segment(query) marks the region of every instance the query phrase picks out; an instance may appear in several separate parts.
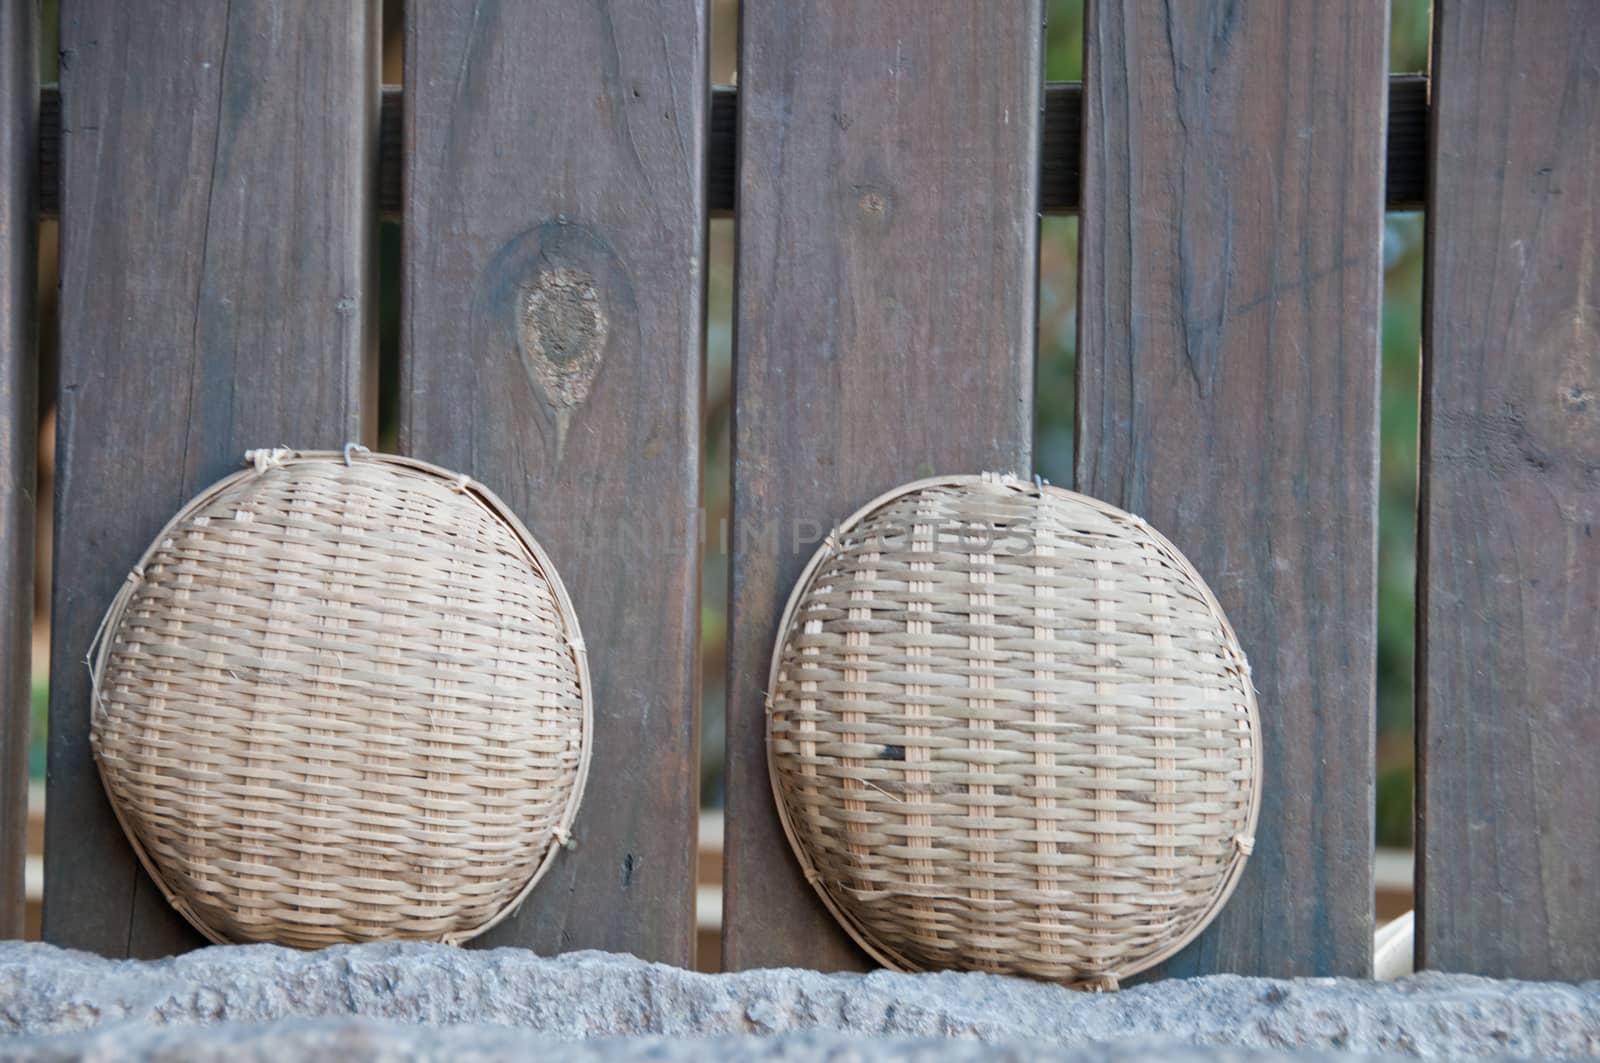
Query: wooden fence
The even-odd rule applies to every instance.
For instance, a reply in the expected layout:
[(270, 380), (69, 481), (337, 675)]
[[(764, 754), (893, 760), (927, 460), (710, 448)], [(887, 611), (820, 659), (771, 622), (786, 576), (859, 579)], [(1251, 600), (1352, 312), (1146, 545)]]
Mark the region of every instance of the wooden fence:
[[(1031, 470), (1040, 210), (1081, 212), (1077, 488), (1142, 513), (1179, 543), (1217, 591), (1256, 667), (1268, 765), (1255, 857), (1223, 915), (1165, 973), (1367, 974), (1371, 964), (1378, 384), (1384, 207), (1426, 205), (1428, 234), (1418, 590), (1418, 962), (1426, 967), (1528, 977), (1600, 978), (1600, 16), (1590, 0), (1435, 0), (1431, 77), (1389, 78), (1384, 0), (1090, 4), (1083, 86), (1042, 83), (1043, 0), (743, 0), (738, 90), (709, 87), (705, 0), (408, 3), (403, 88), (379, 87), (376, 4), (319, 0), (219, 4), (62, 0), (60, 94), (37, 84), (35, 3), (0, 3), (0, 741), (0, 932), (19, 927), (36, 408), (33, 320), (37, 215), (60, 212), (60, 323), (45, 937), (111, 955), (158, 956), (199, 943), (140, 871), (106, 804), (89, 755), (86, 646), (126, 571), (170, 513), (257, 445), (333, 447), (374, 432), (375, 225), (386, 210), (403, 224), (400, 449), (481, 479), (527, 519), (559, 565), (580, 610), (596, 682), (597, 740), (578, 846), (484, 945), (614, 949), (687, 965), (693, 952), (703, 362), (707, 218), (730, 208), (738, 220), (724, 959), (728, 966), (862, 967), (865, 959), (827, 917), (787, 853), (766, 783), (761, 689), (780, 606), (806, 557), (782, 530), (837, 519), (892, 484), (936, 471)], [(541, 404), (489, 312), (508, 289), (565, 267), (599, 278), (608, 335), (586, 402), (559, 418)], [(644, 518), (667, 535), (609, 535)]]

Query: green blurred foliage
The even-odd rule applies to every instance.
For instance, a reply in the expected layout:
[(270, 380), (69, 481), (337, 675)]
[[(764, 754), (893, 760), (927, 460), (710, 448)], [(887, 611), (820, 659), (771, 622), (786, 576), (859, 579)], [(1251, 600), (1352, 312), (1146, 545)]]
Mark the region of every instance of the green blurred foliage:
[[(1376, 832), (1379, 845), (1410, 846), (1413, 826), (1416, 521), (1419, 430), (1424, 227), (1420, 213), (1388, 215), (1384, 246), (1385, 283), (1382, 328), (1378, 627)], [(1392, 0), (1390, 70), (1398, 74), (1427, 71), (1431, 12), (1428, 0)]]
[(1046, 40), (1045, 77), (1047, 81), (1077, 81), (1082, 79), (1084, 17), (1084, 0), (1047, 0), (1046, 17), (1047, 21)]
[(1427, 71), (1431, 13), (1430, 0), (1392, 0), (1391, 9), (1390, 73), (1421, 73)]
[(31, 685), (29, 768), (30, 778), (41, 779), (45, 777), (47, 757), (48, 705), (48, 683), (46, 677), (35, 677)]

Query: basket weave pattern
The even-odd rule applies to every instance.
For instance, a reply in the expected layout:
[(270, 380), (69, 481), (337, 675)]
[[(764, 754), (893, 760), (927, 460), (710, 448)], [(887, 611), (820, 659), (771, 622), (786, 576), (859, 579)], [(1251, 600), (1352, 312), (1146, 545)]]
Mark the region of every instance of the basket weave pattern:
[(270, 941), (304, 948), (386, 937), (463, 941), (493, 924), (521, 900), (558, 848), (581, 796), (589, 726), (586, 664), (572, 609), (548, 559), (497, 499), (465, 478), (401, 458), (279, 453), (197, 497), (158, 537), (107, 615), (94, 662), (93, 746), (110, 799), (141, 858), (172, 904), (213, 941)]
[(780, 814), (807, 876), (848, 931), (880, 962), (902, 969), (976, 968), (1105, 987), (1172, 954), (1202, 928), (1230, 892), (1249, 849), (1258, 804), (1259, 726), (1246, 662), (1214, 598), (1178, 550), (1138, 518), (1072, 492), (987, 475), (921, 481), (871, 502), (826, 543), (799, 582), (780, 630), (768, 705), (769, 762)]

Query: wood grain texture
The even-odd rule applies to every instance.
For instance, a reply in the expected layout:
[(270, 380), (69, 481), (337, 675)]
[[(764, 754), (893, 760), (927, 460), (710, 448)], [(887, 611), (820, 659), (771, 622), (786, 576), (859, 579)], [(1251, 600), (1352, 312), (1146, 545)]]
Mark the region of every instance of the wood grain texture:
[(527, 946), (543, 953), (596, 947), (689, 966), (694, 950), (694, 864), (698, 783), (699, 507), (706, 220), (704, 165), (708, 108), (706, 9), (699, 0), (640, 5), (578, 0), (531, 3), (414, 0), (407, 8), (401, 449), (476, 477), (506, 500), (548, 550), (576, 604), (595, 685), (595, 728), (589, 789), (573, 830), (578, 846), (558, 859), (521, 909), (477, 943)]
[(844, 3), (747, 0), (743, 8), (732, 510), (733, 514), (723, 960), (727, 969), (788, 965), (825, 969), (860, 968), (867, 959), (836, 926), (800, 872), (774, 811), (765, 755), (763, 693), (779, 617), (792, 584), (830, 526), (884, 489), (933, 473), (1030, 470), (1036, 313), (1042, 14), (1038, 1), (983, 5), (957, 0), (854, 0)]
[(246, 447), (280, 444), (336, 448), (359, 435), (362, 360), (372, 341), (371, 253), (377, 94), (377, 16), (374, 4), (291, 0), (218, 4), (61, 0), (62, 127), (61, 324), (44, 938), (113, 956), (158, 956), (201, 943), (199, 937), (170, 910), (135, 860), (106, 802), (90, 753), (88, 672), (82, 665), (96, 627), (132, 565), (172, 513), (199, 489), (237, 467)]
[(36, 122), (38, 95), (38, 13), (36, 0), (15, 0), (0, 5), (0, 939), (21, 938), (24, 928), (29, 729), (31, 710), (30, 670), (33, 594), (37, 424), (37, 365), (35, 339), (37, 253)]
[(1582, 0), (1511, 4), (1474, 0), (1441, 0), (1435, 5), (1433, 175), (1428, 231), (1418, 629), (1418, 962), (1428, 967), (1510, 978), (1585, 980), (1600, 978), (1600, 379), (1600, 7)]
[(1377, 414), (1387, 6), (1380, 0), (1313, 6), (1289, 0), (1246, 0), (1232, 3), (1090, 4), (1087, 27), (1085, 172), (1081, 240), (1078, 489), (1143, 515), (1182, 549), (1217, 593), (1254, 668), (1265, 739), (1262, 814), (1252, 858), (1234, 897), (1208, 932), (1162, 968), (1166, 974), (1369, 975), (1372, 941)]

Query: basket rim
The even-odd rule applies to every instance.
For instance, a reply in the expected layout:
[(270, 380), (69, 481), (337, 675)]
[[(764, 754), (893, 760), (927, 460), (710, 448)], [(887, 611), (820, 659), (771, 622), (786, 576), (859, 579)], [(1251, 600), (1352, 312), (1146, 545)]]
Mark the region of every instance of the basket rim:
[[(155, 536), (129, 573), (96, 630), (85, 659), (90, 671), (91, 730), (101, 711), (101, 684), (110, 651), (109, 633), (117, 628), (136, 588), (142, 583), (145, 566), (174, 529), (235, 485), (260, 476), (274, 468), (331, 462), (350, 466), (358, 462), (390, 466), (415, 476), (444, 481), (504, 523), (549, 585), (574, 661), (582, 711), (579, 758), (572, 790), (539, 864), (521, 888), (493, 917), (476, 926), (433, 939), (445, 944), (460, 945), (487, 932), (516, 912), (562, 852), (583, 800), (591, 764), (594, 726), (593, 693), (586, 648), (572, 600), (552, 560), (528, 528), (495, 492), (471, 477), (413, 457), (377, 452), (353, 445), (341, 450), (301, 450), (281, 448), (245, 452), (245, 467), (219, 479), (187, 501)], [(90, 748), (109, 806), (141, 865), (167, 901), (188, 923), (214, 944), (236, 944), (207, 924), (171, 886), (128, 822), (120, 802), (114, 799), (98, 749)]]
[[(1263, 778), (1262, 733), (1256, 693), (1242, 648), (1214, 593), (1187, 558), (1165, 535), (1136, 515), (1095, 498), (1038, 480), (1007, 473), (986, 472), (979, 474), (951, 474), (926, 477), (898, 485), (866, 502), (835, 527), (841, 532), (852, 529), (877, 510), (906, 495), (938, 487), (988, 485), (1041, 497), (1048, 493), (1119, 518), (1131, 517), (1166, 550), (1203, 593), (1203, 598), (1225, 635), (1227, 646), (1238, 654), (1244, 677), (1244, 699), (1251, 743), (1252, 787), (1243, 833), (1253, 842), (1259, 819)], [(929, 969), (907, 960), (899, 951), (873, 941), (853, 916), (827, 890), (806, 849), (799, 842), (776, 771), (773, 736), (773, 700), (781, 671), (782, 651), (799, 605), (817, 569), (833, 553), (834, 539), (831, 533), (814, 553), (794, 583), (777, 628), (764, 699), (767, 776), (783, 831), (806, 879), (830, 913), (871, 959), (891, 970), (913, 973)], [(1086, 989), (1117, 988), (1122, 981), (1168, 960), (1196, 939), (1213, 921), (1231, 897), (1248, 862), (1249, 853), (1235, 849), (1226, 875), (1200, 916), (1186, 932), (1154, 954), (1118, 969), (1065, 985)]]

